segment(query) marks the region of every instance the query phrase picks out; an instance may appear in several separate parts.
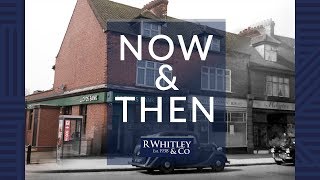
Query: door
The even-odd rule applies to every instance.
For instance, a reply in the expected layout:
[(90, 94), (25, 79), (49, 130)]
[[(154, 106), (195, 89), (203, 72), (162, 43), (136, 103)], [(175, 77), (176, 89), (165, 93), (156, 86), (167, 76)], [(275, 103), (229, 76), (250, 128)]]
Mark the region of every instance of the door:
[(268, 148), (267, 127), (267, 123), (256, 123), (253, 125), (254, 135), (254, 145), (255, 149), (266, 149)]

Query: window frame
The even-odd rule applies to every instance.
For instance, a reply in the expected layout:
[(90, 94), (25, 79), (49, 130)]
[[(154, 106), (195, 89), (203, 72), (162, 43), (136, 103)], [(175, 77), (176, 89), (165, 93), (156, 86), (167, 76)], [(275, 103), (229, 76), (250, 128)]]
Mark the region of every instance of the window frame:
[[(215, 67), (203, 66), (201, 68), (201, 90), (213, 91), (226, 92), (231, 93), (232, 91), (232, 71), (229, 69), (224, 69)], [(211, 69), (214, 69), (214, 74), (215, 72), (214, 78), (215, 76), (215, 81), (214, 89), (211, 88)], [(218, 76), (222, 76), (223, 82), (223, 86), (222, 90), (218, 89)], [(207, 82), (207, 88), (204, 88), (203, 85), (203, 80), (202, 78), (203, 74), (207, 74), (208, 79)], [(218, 70), (222, 70), (223, 71), (223, 75), (219, 75), (218, 72)], [(207, 72), (203, 72), (203, 69), (206, 68), (209, 70)], [(230, 88), (227, 91), (227, 83), (228, 83)], [(226, 82), (227, 77), (228, 76), (230, 81)], [(225, 73), (228, 72), (230, 73), (228, 75)]]
[[(221, 52), (221, 38), (218, 38), (214, 36), (213, 37), (209, 47), (209, 51), (216, 52)], [(213, 46), (214, 40), (217, 40), (219, 42), (218, 46), (218, 50), (216, 49), (214, 49), (214, 44)], [(207, 37), (206, 35), (204, 38), (204, 46), (206, 43), (208, 38)]]
[[(141, 21), (140, 26), (140, 33), (143, 37), (147, 37), (151, 38), (154, 37), (155, 35), (153, 36), (152, 33), (153, 31), (158, 33), (156, 35), (160, 35), (161, 33), (161, 25), (158, 24), (153, 22)], [(150, 31), (150, 35), (146, 35), (144, 32), (145, 30)], [(145, 29), (144, 24), (150, 24), (150, 28), (146, 28)], [(152, 26), (157, 26), (157, 30), (153, 29), (152, 30)]]
[[(159, 76), (159, 68), (161, 65), (165, 65), (164, 63), (156, 62), (157, 61), (143, 60), (138, 60), (136, 64), (136, 83), (135, 81), (136, 86), (147, 87), (156, 88), (156, 84), (155, 82), (156, 80)], [(154, 75), (154, 85), (148, 85), (147, 82), (147, 70), (153, 70), (154, 72), (153, 77)], [(144, 71), (144, 83), (142, 84), (138, 83), (139, 75), (138, 71), (139, 69), (143, 69)], [(167, 78), (172, 79), (173, 73), (172, 75), (172, 71), (167, 70), (169, 69), (164, 69), (164, 74), (168, 73), (171, 75)], [(144, 67), (139, 67), (138, 63), (143, 61), (145, 63)], [(167, 86), (166, 82), (163, 80), (160, 81), (160, 82), (162, 86)], [(153, 63), (153, 68), (147, 66), (147, 63)]]
[[(269, 97), (277, 97), (286, 98), (290, 98), (290, 78), (286, 77), (275, 76), (267, 75), (265, 81), (266, 79), (265, 87), (266, 95)], [(268, 84), (270, 83), (271, 85), (271, 94), (269, 93), (268, 88)], [(280, 89), (282, 85), (283, 95), (279, 95)], [(274, 87), (275, 85), (277, 89), (277, 93), (274, 93)], [(286, 86), (288, 90), (288, 93), (284, 93), (286, 92)], [(282, 79), (282, 82), (280, 82), (280, 79)], [(276, 81), (273, 80), (276, 79)]]

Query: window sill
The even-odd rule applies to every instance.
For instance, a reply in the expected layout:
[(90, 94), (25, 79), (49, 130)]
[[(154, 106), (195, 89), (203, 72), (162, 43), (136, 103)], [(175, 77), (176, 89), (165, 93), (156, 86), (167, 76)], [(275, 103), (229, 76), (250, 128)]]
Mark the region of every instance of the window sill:
[(205, 89), (201, 88), (200, 90), (207, 91), (218, 92), (225, 93), (229, 93), (230, 94), (234, 92), (230, 91), (223, 91), (217, 90)]

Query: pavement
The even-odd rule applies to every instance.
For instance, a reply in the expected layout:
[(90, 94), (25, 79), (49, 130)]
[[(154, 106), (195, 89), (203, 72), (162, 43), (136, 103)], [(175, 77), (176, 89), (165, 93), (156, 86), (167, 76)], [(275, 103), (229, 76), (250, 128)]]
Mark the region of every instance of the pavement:
[[(141, 169), (127, 164), (132, 159), (129, 157), (108, 157), (108, 159), (104, 156), (100, 156), (96, 157), (85, 157), (70, 159), (63, 159), (58, 162), (54, 159), (42, 159), (32, 158), (31, 164), (25, 165), (26, 172), (33, 173), (61, 173), (84, 172), (92, 172), (115, 171), (132, 171)], [(246, 166), (257, 165), (267, 165), (275, 163), (273, 159), (270, 154), (231, 154), (226, 156), (230, 162), (230, 164), (226, 164), (226, 167)], [(115, 164), (123, 164), (121, 165), (113, 165)]]
[(95, 180), (193, 180), (197, 179), (202, 180), (256, 180), (256, 179), (263, 180), (295, 180), (295, 167), (292, 165), (281, 165), (281, 166), (273, 164), (273, 165), (242, 166), (236, 167), (227, 167), (221, 172), (214, 172), (209, 168), (198, 171), (195, 169), (180, 169), (176, 170), (171, 174), (163, 174), (157, 171), (153, 173), (148, 173), (144, 170), (128, 171), (120, 171), (122, 172), (114, 171), (90, 172), (54, 173), (30, 173), (26, 172), (25, 180), (30, 180)]

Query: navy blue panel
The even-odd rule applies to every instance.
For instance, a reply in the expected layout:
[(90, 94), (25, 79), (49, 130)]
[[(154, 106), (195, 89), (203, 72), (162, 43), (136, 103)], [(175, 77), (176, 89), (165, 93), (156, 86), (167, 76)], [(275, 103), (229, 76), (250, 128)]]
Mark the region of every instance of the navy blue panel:
[(25, 127), (24, 122), (24, 61), (24, 0), (1, 0), (0, 3), (0, 179), (24, 179), (24, 131)]
[(316, 0), (296, 0), (296, 137), (296, 179), (319, 179), (320, 175), (320, 142), (319, 138), (320, 134), (320, 64), (320, 1)]

